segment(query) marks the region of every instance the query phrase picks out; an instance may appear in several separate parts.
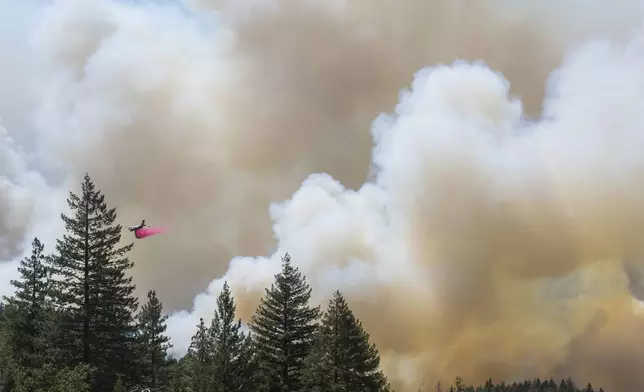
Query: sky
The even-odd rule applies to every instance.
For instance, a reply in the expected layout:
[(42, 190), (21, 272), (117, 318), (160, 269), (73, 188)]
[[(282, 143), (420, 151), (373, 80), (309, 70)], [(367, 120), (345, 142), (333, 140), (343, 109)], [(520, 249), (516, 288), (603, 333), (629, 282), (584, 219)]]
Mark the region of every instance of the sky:
[(181, 2), (94, 0), (0, 2), (0, 294), (11, 295), (17, 264), (36, 235), (50, 252), (61, 233), (68, 191), (78, 192), (84, 173), (89, 173), (124, 227), (141, 221), (170, 228), (168, 232), (134, 243), (132, 273), (139, 297), (154, 287), (169, 314), (168, 327), (176, 355), (184, 354), (200, 317), (210, 320), (223, 281), (230, 283), (242, 320), (247, 321), (287, 251), (313, 288), (312, 302), (324, 305), (336, 289), (341, 290), (380, 350), (383, 368), (398, 391), (407, 392), (461, 375), (467, 381), (569, 376), (625, 392), (644, 388), (644, 347), (633, 344), (644, 327), (638, 300), (643, 299), (644, 161), (642, 157), (644, 102), (642, 3), (630, 0), (613, 7), (598, 1), (539, 1), (353, 0), (330, 2), (287, 0), (188, 0)]

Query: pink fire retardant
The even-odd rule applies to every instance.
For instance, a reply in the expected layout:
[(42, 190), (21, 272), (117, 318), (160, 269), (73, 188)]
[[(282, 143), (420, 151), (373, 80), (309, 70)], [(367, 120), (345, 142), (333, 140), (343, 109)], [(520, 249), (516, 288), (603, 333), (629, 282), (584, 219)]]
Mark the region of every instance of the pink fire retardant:
[(157, 234), (162, 233), (166, 231), (166, 229), (161, 227), (156, 227), (154, 228), (142, 228), (135, 231), (135, 237), (139, 239), (151, 236)]

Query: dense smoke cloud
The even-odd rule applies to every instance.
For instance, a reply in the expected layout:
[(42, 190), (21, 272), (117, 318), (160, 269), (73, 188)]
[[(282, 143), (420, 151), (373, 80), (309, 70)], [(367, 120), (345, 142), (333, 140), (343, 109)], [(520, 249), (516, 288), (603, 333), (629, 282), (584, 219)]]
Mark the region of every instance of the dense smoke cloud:
[[(31, 79), (35, 66), (29, 46), (29, 35), (38, 19), (40, 9), (38, 5), (30, 2), (15, 2), (8, 0), (0, 0), (0, 295), (12, 295), (13, 289), (8, 282), (18, 276), (15, 262), (27, 252), (33, 235), (37, 234), (48, 243), (52, 239), (60, 225), (55, 221), (62, 210), (58, 190), (52, 188), (52, 182), (47, 180), (47, 170), (37, 156), (33, 154), (37, 140), (34, 136), (32, 110)], [(14, 259), (14, 263), (6, 262)], [(56, 179), (52, 178), (54, 185)]]
[[(644, 116), (641, 69), (644, 62), (640, 33), (632, 34), (644, 15), (635, 0), (618, 9), (603, 2), (487, 2), (392, 0), (332, 2), (186, 1), (189, 11), (173, 3), (64, 0), (47, 7), (29, 42), (28, 61), (0, 64), (0, 117), (12, 117), (8, 130), (26, 149), (1, 142), (0, 177), (9, 188), (0, 195), (0, 259), (16, 257), (34, 234), (49, 236), (45, 245), (52, 245), (63, 197), (89, 171), (125, 225), (140, 222), (171, 227), (171, 232), (136, 243), (134, 277), (141, 293), (154, 286), (168, 309), (193, 308), (171, 316), (169, 330), (179, 354), (185, 350), (200, 315), (209, 319), (224, 278), (229, 281), (239, 304), (240, 317), (247, 319), (287, 251), (309, 279), (317, 302), (325, 301), (336, 287), (343, 291), (382, 352), (384, 370), (401, 392), (460, 375), (471, 383), (490, 377), (572, 376), (621, 391), (640, 390), (644, 379), (635, 369), (644, 363), (644, 347), (635, 343), (644, 324), (631, 302), (641, 292), (644, 160), (641, 156)], [(3, 87), (22, 79), (36, 93), (11, 100)], [(457, 60), (484, 61), (425, 69)], [(581, 46), (592, 38), (614, 39)], [(28, 159), (27, 150), (37, 152), (38, 161)], [(11, 6), (1, 0), (0, 15)], [(399, 96), (399, 91), (412, 83), (411, 90)], [(55, 202), (41, 203), (53, 194)]]
[[(273, 248), (267, 204), (288, 198), (311, 172), (326, 172), (352, 189), (359, 187), (368, 176), (371, 150), (370, 123), (380, 113), (392, 109), (399, 89), (408, 84), (414, 72), (424, 66), (457, 58), (482, 59), (509, 78), (530, 112), (537, 115), (546, 77), (562, 58), (566, 44), (590, 31), (617, 35), (635, 24), (637, 12), (624, 12), (593, 30), (594, 16), (582, 8), (575, 20), (556, 25), (556, 7), (533, 10), (513, 3), (464, 7), (452, 2), (389, 2), (371, 3), (355, 2), (335, 7), (306, 2), (286, 2), (277, 6), (231, 2), (219, 14), (186, 14), (173, 5), (65, 1), (50, 9), (36, 36), (39, 100), (36, 114), (45, 154), (53, 167), (63, 162), (78, 177), (87, 170), (110, 196), (125, 223), (146, 218), (148, 223), (172, 226), (174, 234), (150, 246), (137, 246), (137, 276), (143, 286), (166, 286), (167, 306), (188, 306), (193, 290), (226, 270), (228, 260), (237, 255), (263, 255)], [(540, 30), (546, 20), (550, 27)]]
[(31, 167), (25, 151), (0, 123), (0, 295), (12, 295), (13, 289), (9, 282), (17, 277), (18, 273), (15, 263), (6, 263), (12, 260), (16, 261), (31, 250), (27, 248), (32, 239), (30, 235), (37, 235), (43, 240), (53, 241), (54, 236), (60, 228), (60, 223), (55, 220), (63, 210), (60, 189), (51, 189), (40, 172)]
[(49, 240), (53, 242), (53, 236), (61, 225), (54, 220), (63, 211), (62, 207), (60, 190), (51, 189), (45, 180), (42, 174), (30, 167), (25, 151), (21, 148), (0, 122), (0, 296), (12, 294), (13, 289), (8, 282), (19, 274), (14, 263), (6, 263), (6, 261), (17, 260), (31, 250), (27, 249), (32, 239), (30, 235), (38, 235), (43, 240)]

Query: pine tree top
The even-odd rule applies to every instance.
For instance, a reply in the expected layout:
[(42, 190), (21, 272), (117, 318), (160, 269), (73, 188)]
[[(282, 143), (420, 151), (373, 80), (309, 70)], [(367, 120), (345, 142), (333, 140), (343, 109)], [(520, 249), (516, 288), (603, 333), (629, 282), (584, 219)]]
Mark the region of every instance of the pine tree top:
[(287, 253), (282, 260), (282, 271), (275, 275), (275, 281), (266, 292), (254, 314), (249, 325), (252, 332), (255, 351), (260, 363), (260, 371), (263, 379), (275, 386), (279, 384), (284, 385), (291, 390), (296, 390), (300, 387), (301, 374), (303, 363), (311, 348), (319, 316), (319, 306), (313, 307), (309, 305), (311, 290), (304, 276), (290, 263), (290, 255)]
[(147, 294), (147, 302), (142, 306), (138, 316), (141, 332), (146, 334), (150, 334), (153, 339), (158, 339), (160, 343), (164, 343), (169, 340), (169, 338), (160, 336), (165, 332), (167, 327), (165, 323), (169, 316), (163, 313), (163, 306), (157, 297), (155, 290), (149, 290)]
[(332, 390), (367, 390), (377, 392), (384, 392), (391, 389), (384, 374), (379, 368), (379, 355), (375, 345), (369, 342), (369, 336), (363, 328), (361, 323), (354, 315), (340, 291), (336, 291), (329, 301), (328, 306), (322, 317), (322, 321), (315, 340), (313, 355), (307, 358), (307, 387), (312, 388), (321, 384)]
[(211, 324), (210, 331), (212, 339), (218, 344), (236, 344), (232, 341), (241, 341), (244, 335), (241, 329), (241, 319), (236, 319), (236, 305), (227, 281), (225, 281), (221, 292), (216, 300), (217, 306), (214, 312)]
[(9, 281), (16, 289), (12, 298), (4, 297), (6, 301), (26, 311), (32, 316), (45, 305), (49, 287), (50, 271), (46, 264), (46, 256), (43, 254), (44, 246), (36, 236), (32, 242), (32, 250), (31, 255), (21, 260), (18, 269), (20, 273), (20, 279)]
[(375, 345), (369, 341), (369, 334), (363, 327), (362, 322), (356, 318), (353, 312), (349, 307), (344, 297), (338, 289), (334, 294), (324, 315), (322, 321), (322, 332), (331, 334), (340, 337), (342, 346), (348, 350), (346, 361), (349, 363), (356, 361), (353, 365), (356, 369), (360, 369), (365, 372), (374, 372), (378, 370), (380, 360), (378, 351)]
[[(119, 247), (122, 227), (115, 223), (117, 217), (115, 208), (107, 206), (104, 195), (95, 186), (88, 174), (85, 174), (80, 196), (70, 191), (67, 203), (72, 211), (72, 215), (61, 214), (61, 218), (65, 224), (66, 233), (56, 241), (56, 254), (49, 263), (55, 273), (68, 280), (75, 281), (84, 280), (83, 274), (86, 268), (91, 268), (92, 276), (100, 271), (104, 270), (103, 276), (125, 285), (131, 285), (133, 279), (125, 277), (124, 272), (132, 267), (133, 263), (128, 259), (127, 254), (133, 247), (133, 243)], [(128, 289), (125, 295), (130, 296), (134, 290)], [(137, 299), (132, 305), (135, 309), (138, 305)]]
[(295, 267), (291, 263), (290, 255), (286, 253), (282, 260), (282, 268), (280, 273), (274, 275), (275, 281), (272, 283), (270, 288), (265, 289), (266, 295), (261, 299), (258, 307), (251, 320), (250, 326), (256, 330), (271, 320), (276, 321), (277, 314), (282, 314), (286, 317), (299, 318), (305, 324), (316, 321), (320, 314), (320, 306), (309, 306), (309, 302), (312, 290), (306, 281), (306, 277)]
[(188, 351), (190, 357), (201, 363), (209, 363), (212, 358), (213, 348), (207, 327), (203, 318), (200, 318), (196, 333), (192, 336), (190, 345)]
[(234, 320), (236, 312), (236, 305), (235, 303), (227, 281), (225, 281), (222, 290), (217, 299), (217, 308), (215, 312), (215, 315), (222, 318), (224, 323), (232, 323)]

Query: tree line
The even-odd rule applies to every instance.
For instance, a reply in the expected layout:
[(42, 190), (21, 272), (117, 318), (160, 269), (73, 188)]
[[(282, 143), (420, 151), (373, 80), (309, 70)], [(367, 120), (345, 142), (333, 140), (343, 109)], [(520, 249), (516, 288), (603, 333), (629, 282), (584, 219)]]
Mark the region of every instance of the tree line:
[[(66, 228), (51, 254), (44, 254), (44, 246), (38, 238), (33, 239), (31, 254), (19, 263), (20, 278), (11, 282), (15, 290), (13, 295), (0, 300), (0, 392), (126, 392), (136, 388), (148, 388), (154, 392), (221, 392), (244, 391), (279, 392), (389, 392), (393, 390), (381, 368), (378, 350), (340, 292), (335, 292), (324, 310), (310, 304), (311, 289), (302, 273), (293, 265), (288, 254), (283, 256), (281, 269), (261, 300), (246, 329), (236, 315), (236, 306), (228, 283), (224, 282), (212, 319), (208, 323), (202, 318), (196, 326), (187, 354), (178, 360), (170, 355), (171, 341), (165, 333), (167, 316), (155, 290), (148, 291), (145, 303), (141, 307), (134, 293), (136, 287), (128, 273), (134, 264), (127, 256), (134, 244), (120, 245), (122, 227), (116, 223), (116, 209), (108, 207), (104, 196), (86, 173), (79, 196), (70, 191), (67, 201), (71, 211), (70, 215), (60, 214)], [(595, 392), (591, 384), (579, 389), (571, 379), (559, 382), (534, 380), (510, 384), (488, 382), (480, 386), (467, 386), (459, 378), (445, 390), (451, 392)]]

